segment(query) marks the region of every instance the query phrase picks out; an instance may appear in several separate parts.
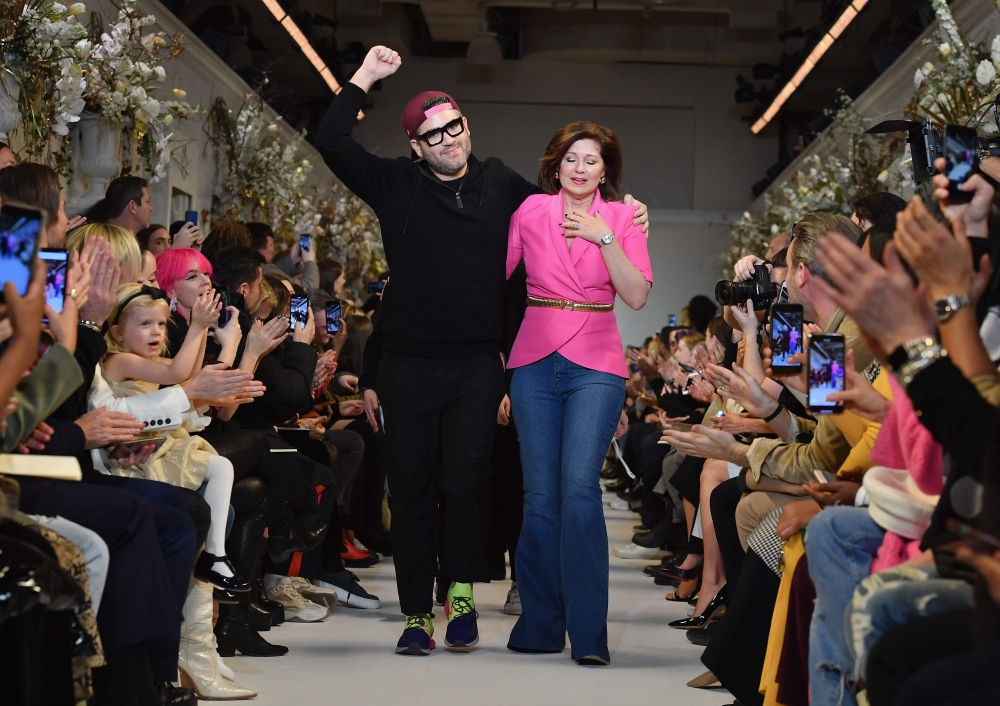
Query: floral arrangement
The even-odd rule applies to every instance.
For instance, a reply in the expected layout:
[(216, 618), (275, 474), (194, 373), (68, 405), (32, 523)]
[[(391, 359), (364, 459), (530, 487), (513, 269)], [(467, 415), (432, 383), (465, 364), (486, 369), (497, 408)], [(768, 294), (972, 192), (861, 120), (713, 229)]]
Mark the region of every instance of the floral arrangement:
[(728, 263), (727, 275), (732, 274), (732, 266), (741, 258), (749, 254), (759, 255), (767, 249), (768, 242), (778, 233), (790, 231), (791, 227), (807, 213), (821, 211), (850, 215), (854, 199), (859, 194), (898, 189), (904, 176), (898, 169), (891, 169), (901, 154), (905, 138), (898, 134), (879, 136), (865, 134), (869, 121), (860, 115), (852, 101), (841, 92), (839, 110), (832, 114), (833, 123), (821, 138), (831, 146), (824, 156), (814, 155), (808, 158), (805, 165), (778, 188), (777, 196), (765, 193), (763, 213), (756, 216), (747, 211), (731, 227), (732, 244), (722, 256)]
[[(970, 42), (962, 37), (945, 0), (932, 0), (938, 23), (934, 36), (925, 40), (925, 44), (936, 44), (938, 63), (928, 61), (916, 70), (914, 76), (915, 95), (905, 111), (908, 117), (919, 120), (930, 119), (937, 129), (943, 129), (946, 124), (964, 124), (985, 105), (992, 102), (1000, 91), (997, 76), (1000, 69), (1000, 36), (995, 37), (990, 45)], [(995, 132), (997, 127), (987, 121), (983, 126), (984, 132)]]
[(17, 111), (22, 119), (21, 132), (25, 153), (30, 160), (46, 163), (61, 171), (65, 171), (69, 152), (69, 126), (79, 120), (85, 105), (83, 95), (86, 85), (81, 63), (89, 58), (89, 48), (81, 53), (80, 42), (86, 42), (87, 30), (77, 19), (87, 10), (82, 2), (67, 6), (50, 0), (0, 0), (0, 87), (9, 99), (16, 98)]
[(374, 280), (388, 269), (378, 220), (363, 201), (338, 181), (334, 184), (330, 200), (321, 205), (319, 227), (321, 231), (320, 246), (328, 250), (330, 254), (344, 263), (347, 282)]
[(162, 62), (183, 52), (182, 36), (168, 38), (161, 32), (142, 35), (142, 30), (155, 22), (154, 16), (138, 14), (134, 0), (121, 0), (117, 21), (105, 32), (99, 15), (93, 13), (89, 29), (79, 22), (78, 17), (87, 11), (83, 2), (67, 6), (50, 0), (0, 0), (0, 72), (12, 78), (19, 90), (19, 108), (24, 117), (23, 129), (24, 149), (29, 160), (48, 163), (66, 175), (68, 167), (70, 125), (79, 121), (84, 110), (98, 113), (116, 125), (127, 127), (131, 138), (127, 143), (131, 158), (125, 162), (124, 173), (136, 173), (141, 165), (154, 182), (164, 177), (171, 158), (169, 125), (201, 111), (185, 102), (185, 91), (175, 88), (171, 100), (159, 100), (154, 97), (167, 77)]
[(140, 161), (153, 182), (163, 179), (171, 158), (169, 126), (177, 119), (184, 119), (201, 112), (200, 108), (185, 103), (186, 92), (176, 87), (170, 92), (175, 100), (158, 100), (155, 96), (166, 88), (161, 85), (167, 78), (162, 64), (165, 59), (178, 57), (183, 51), (182, 34), (169, 38), (162, 32), (143, 33), (143, 29), (155, 22), (155, 16), (138, 14), (134, 0), (121, 0), (118, 18), (108, 31), (104, 31), (98, 15), (94, 14), (89, 38), (81, 40), (76, 44), (77, 53), (86, 59), (84, 98), (87, 110), (99, 114), (113, 123), (131, 127), (129, 144), (131, 159), (125, 163), (124, 174), (137, 172)]
[(218, 98), (209, 112), (206, 128), (210, 139), (215, 146), (220, 168), (221, 178), (213, 199), (212, 216), (222, 221), (259, 221), (269, 223), (279, 240), (286, 241), (298, 232), (315, 232), (319, 219), (305, 182), (313, 166), (307, 159), (296, 159), (306, 133), (298, 133), (285, 145), (278, 134), (278, 124), (267, 119), (260, 96), (249, 95), (235, 117), (222, 99)]
[(221, 177), (213, 199), (212, 221), (258, 221), (268, 223), (273, 229), (279, 246), (290, 247), (301, 232), (317, 236), (319, 253), (343, 260), (348, 281), (373, 279), (386, 268), (378, 221), (364, 203), (339, 182), (335, 183), (329, 195), (322, 198), (315, 187), (305, 185), (313, 164), (297, 157), (306, 133), (297, 133), (286, 143), (279, 137), (279, 125), (266, 117), (262, 100), (256, 95), (250, 95), (235, 115), (220, 97), (209, 111), (206, 130), (216, 149)]

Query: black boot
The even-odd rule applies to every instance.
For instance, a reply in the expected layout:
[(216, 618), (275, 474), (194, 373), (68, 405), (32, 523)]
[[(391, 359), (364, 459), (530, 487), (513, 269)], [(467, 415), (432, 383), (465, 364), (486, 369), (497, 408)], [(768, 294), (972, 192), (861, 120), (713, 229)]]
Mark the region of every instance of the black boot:
[(237, 651), (246, 656), (258, 656), (267, 657), (284, 655), (288, 652), (288, 648), (280, 645), (271, 645), (248, 625), (248, 606), (240, 605), (233, 606), (225, 605), (220, 605), (219, 619), (214, 630), (218, 645), (219, 655), (223, 657), (234, 657)]
[(254, 581), (254, 587), (252, 593), (255, 599), (256, 605), (269, 612), (272, 626), (278, 626), (285, 622), (284, 608), (282, 604), (268, 599), (260, 576), (255, 576)]

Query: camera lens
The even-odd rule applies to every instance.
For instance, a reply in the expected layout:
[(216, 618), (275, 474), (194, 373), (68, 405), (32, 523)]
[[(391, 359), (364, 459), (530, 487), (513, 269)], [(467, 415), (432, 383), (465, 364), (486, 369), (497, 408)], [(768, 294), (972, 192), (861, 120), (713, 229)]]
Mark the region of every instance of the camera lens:
[(746, 283), (723, 280), (717, 282), (715, 293), (716, 301), (723, 306), (729, 306), (735, 303), (744, 303), (751, 295), (751, 289)]

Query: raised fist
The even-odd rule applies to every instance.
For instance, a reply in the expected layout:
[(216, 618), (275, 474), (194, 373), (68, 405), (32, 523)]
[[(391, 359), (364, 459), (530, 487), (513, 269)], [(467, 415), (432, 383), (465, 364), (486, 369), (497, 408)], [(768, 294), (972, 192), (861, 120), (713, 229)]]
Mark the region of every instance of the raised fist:
[(401, 59), (398, 53), (385, 46), (374, 46), (368, 52), (360, 70), (370, 73), (374, 81), (380, 80), (393, 74), (398, 70), (401, 65)]

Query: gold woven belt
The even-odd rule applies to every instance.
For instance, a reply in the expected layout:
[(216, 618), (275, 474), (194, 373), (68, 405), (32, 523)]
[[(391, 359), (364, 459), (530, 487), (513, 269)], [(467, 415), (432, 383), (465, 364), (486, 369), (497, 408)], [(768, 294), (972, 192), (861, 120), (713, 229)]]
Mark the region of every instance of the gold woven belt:
[(527, 305), (537, 307), (563, 309), (575, 311), (594, 312), (611, 312), (614, 308), (614, 304), (603, 304), (587, 302), (578, 302), (560, 299), (552, 299), (529, 296), (527, 298)]

